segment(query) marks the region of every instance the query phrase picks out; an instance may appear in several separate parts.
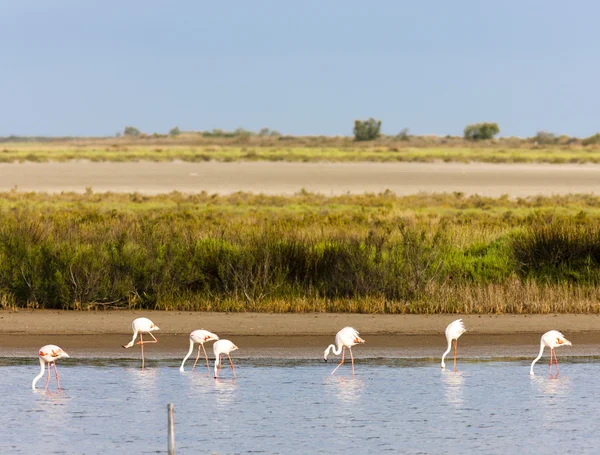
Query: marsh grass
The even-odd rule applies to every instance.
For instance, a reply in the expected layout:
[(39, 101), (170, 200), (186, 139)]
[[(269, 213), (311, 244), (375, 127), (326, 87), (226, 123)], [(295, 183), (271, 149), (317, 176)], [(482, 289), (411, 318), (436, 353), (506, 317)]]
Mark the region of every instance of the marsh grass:
[(515, 199), (445, 194), (398, 197), (390, 193), (328, 197), (304, 192), (288, 197), (239, 193), (225, 196), (172, 194), (156, 196), (133, 194), (95, 194), (91, 188), (86, 194), (67, 193), (58, 195), (12, 192), (0, 194), (0, 308), (23, 307), (77, 309), (104, 308), (229, 311), (298, 312), (317, 311), (373, 313), (515, 313), (596, 312), (600, 279), (600, 197), (580, 195)]
[(78, 160), (122, 162), (141, 161), (165, 162), (178, 160), (188, 162), (218, 161), (227, 162), (241, 161), (334, 162), (476, 162), (499, 163), (600, 163), (600, 146), (594, 143), (585, 145), (580, 141), (570, 144), (549, 144), (539, 145), (531, 141), (508, 138), (491, 141), (466, 141), (460, 138), (416, 137), (408, 141), (385, 137), (375, 141), (355, 142), (348, 138), (306, 137), (280, 138), (261, 137), (239, 138), (208, 138), (190, 134), (175, 138), (77, 138), (37, 141), (3, 142), (0, 154), (0, 162), (41, 162)]

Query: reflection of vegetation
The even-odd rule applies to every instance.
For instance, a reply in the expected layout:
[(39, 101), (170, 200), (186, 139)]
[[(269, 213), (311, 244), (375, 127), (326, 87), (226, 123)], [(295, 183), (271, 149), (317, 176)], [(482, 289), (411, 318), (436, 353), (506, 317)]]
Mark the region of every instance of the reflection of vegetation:
[(522, 199), (467, 197), (460, 194), (400, 196), (390, 194), (326, 197), (305, 192), (292, 197), (240, 194), (226, 196), (169, 194), (159, 196), (95, 194), (91, 190), (84, 194), (45, 195), (12, 192), (0, 195), (0, 305), (59, 308), (114, 307), (240, 311), (328, 311), (394, 313), (485, 312), (542, 313), (556, 311), (597, 311), (600, 279), (600, 197), (586, 196), (541, 197)]

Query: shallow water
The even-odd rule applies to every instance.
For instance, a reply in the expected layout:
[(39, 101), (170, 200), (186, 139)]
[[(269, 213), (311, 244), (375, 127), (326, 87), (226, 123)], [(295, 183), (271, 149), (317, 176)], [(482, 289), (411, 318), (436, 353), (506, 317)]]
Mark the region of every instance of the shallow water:
[(441, 370), (436, 362), (398, 360), (360, 361), (356, 366), (356, 376), (352, 379), (349, 365), (342, 366), (334, 378), (330, 376), (336, 360), (329, 363), (243, 360), (236, 364), (237, 380), (231, 380), (231, 371), (224, 368), (220, 381), (206, 376), (206, 367), (180, 374), (176, 361), (150, 362), (145, 372), (139, 369), (136, 362), (82, 361), (63, 360), (58, 366), (64, 392), (56, 393), (54, 378), (51, 382), (51, 393), (30, 390), (30, 382), (39, 369), (36, 361), (4, 359), (0, 363), (2, 400), (0, 453), (120, 454), (166, 453), (167, 402), (175, 404), (176, 446), (178, 454), (215, 453), (503, 453), (544, 453), (548, 452), (597, 453), (600, 442), (597, 424), (600, 419), (600, 408), (595, 401), (600, 363), (583, 361), (561, 362), (561, 376), (549, 380), (547, 363), (536, 364), (536, 377), (529, 377), (529, 362), (462, 362), (458, 373)]

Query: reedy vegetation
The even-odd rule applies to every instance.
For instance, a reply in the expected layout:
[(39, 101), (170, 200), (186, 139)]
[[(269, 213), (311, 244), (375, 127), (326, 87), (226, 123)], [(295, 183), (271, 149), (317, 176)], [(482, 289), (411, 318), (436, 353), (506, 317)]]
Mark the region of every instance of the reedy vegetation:
[(140, 195), (94, 194), (91, 190), (85, 195), (70, 194), (54, 195), (12, 192), (0, 194), (0, 306), (81, 309), (108, 307), (232, 311), (407, 313), (463, 312), (468, 313), (502, 313), (597, 312), (600, 280), (600, 198), (588, 195), (522, 199), (466, 197), (461, 194), (398, 196), (388, 193), (361, 196), (349, 195), (332, 197), (303, 193), (292, 197), (239, 194), (225, 196), (172, 194), (150, 197)]
[(565, 136), (556, 137), (549, 133), (540, 133), (535, 137), (526, 139), (516, 138), (501, 138), (492, 140), (470, 141), (461, 137), (411, 136), (404, 132), (396, 136), (382, 136), (372, 141), (357, 141), (349, 137), (305, 137), (258, 135), (239, 133), (216, 135), (183, 132), (173, 136), (155, 134), (114, 138), (0, 138), (0, 162), (38, 162), (80, 160), (126, 162), (143, 160), (161, 162), (179, 160), (190, 162), (215, 161), (229, 162), (236, 161), (273, 161), (306, 162), (328, 161), (339, 162), (430, 162), (437, 161), (460, 162), (519, 163), (600, 163), (600, 135), (582, 140)]

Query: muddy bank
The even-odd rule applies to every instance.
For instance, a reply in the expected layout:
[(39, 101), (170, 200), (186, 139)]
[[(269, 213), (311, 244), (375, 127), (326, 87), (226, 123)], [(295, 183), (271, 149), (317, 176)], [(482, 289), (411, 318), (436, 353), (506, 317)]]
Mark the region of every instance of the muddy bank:
[(131, 334), (131, 321), (138, 317), (149, 317), (160, 327), (160, 334), (186, 334), (198, 328), (203, 328), (222, 335), (241, 336), (298, 336), (313, 335), (331, 336), (344, 326), (353, 326), (363, 335), (431, 335), (442, 334), (447, 324), (456, 319), (462, 318), (470, 334), (506, 334), (525, 333), (540, 334), (553, 328), (567, 333), (600, 331), (600, 315), (575, 314), (525, 315), (388, 315), (312, 313), (304, 314), (237, 313), (175, 312), (153, 311), (93, 311), (21, 310), (17, 311), (0, 311), (0, 335), (86, 335)]
[[(210, 313), (129, 311), (125, 312), (0, 311), (0, 357), (29, 356), (41, 346), (49, 343), (58, 344), (75, 357), (116, 358), (138, 358), (140, 349), (124, 349), (120, 347), (131, 339), (131, 322), (134, 318), (144, 316), (153, 320), (161, 329), (156, 335), (160, 342), (147, 347), (147, 356), (158, 359), (183, 357), (188, 348), (188, 333), (195, 329), (204, 328), (213, 331), (223, 338), (232, 339), (241, 348), (235, 353), (238, 358), (296, 358), (319, 359), (327, 345), (332, 343), (337, 330), (347, 325), (357, 328), (366, 340), (365, 344), (355, 348), (356, 358), (375, 357), (413, 358), (418, 357), (438, 357), (445, 348), (444, 327), (458, 315), (398, 315)], [(528, 357), (537, 353), (540, 335), (551, 328), (561, 330), (575, 345), (561, 350), (563, 356), (600, 356), (600, 315), (470, 315), (461, 317), (469, 331), (459, 341), (460, 355), (464, 357), (511, 357)]]

